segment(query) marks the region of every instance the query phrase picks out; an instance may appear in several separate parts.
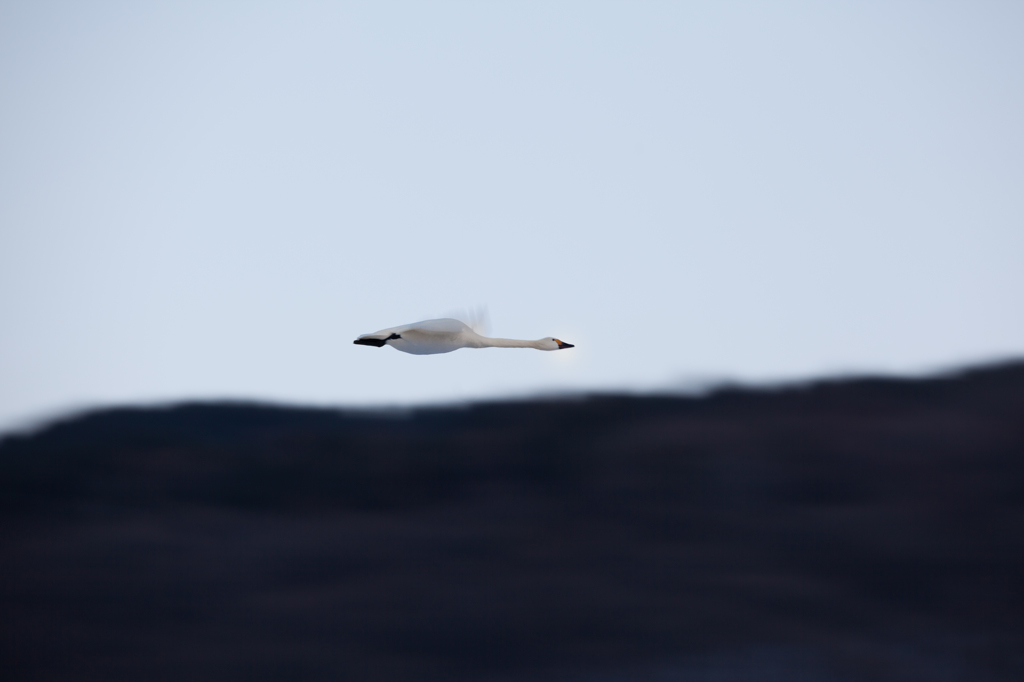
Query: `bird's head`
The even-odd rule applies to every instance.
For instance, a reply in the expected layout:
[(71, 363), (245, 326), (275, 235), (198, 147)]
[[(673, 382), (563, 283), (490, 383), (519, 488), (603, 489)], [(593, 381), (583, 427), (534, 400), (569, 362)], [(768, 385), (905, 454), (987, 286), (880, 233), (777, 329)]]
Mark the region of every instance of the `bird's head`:
[(565, 342), (559, 339), (551, 337), (546, 338), (541, 340), (541, 350), (560, 350), (574, 347), (574, 345)]

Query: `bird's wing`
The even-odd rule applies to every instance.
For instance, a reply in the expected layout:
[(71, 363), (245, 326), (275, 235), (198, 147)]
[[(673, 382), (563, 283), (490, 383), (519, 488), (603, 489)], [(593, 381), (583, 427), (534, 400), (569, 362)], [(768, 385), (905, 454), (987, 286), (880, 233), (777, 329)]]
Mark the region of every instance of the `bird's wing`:
[(459, 333), (470, 329), (468, 326), (459, 320), (452, 318), (443, 318), (423, 321), (406, 326), (406, 329), (414, 329), (426, 332), (451, 333)]
[(463, 321), (472, 331), (481, 336), (489, 336), (490, 330), (490, 323), (488, 311), (486, 306), (477, 306), (477, 307), (451, 311), (450, 317)]
[(424, 332), (447, 333), (458, 333), (470, 328), (461, 321), (451, 318), (428, 320), (378, 331), (371, 334), (365, 334), (357, 337), (361, 339), (365, 338), (374, 339), (385, 339), (389, 337), (393, 334), (401, 335), (402, 333), (413, 329)]

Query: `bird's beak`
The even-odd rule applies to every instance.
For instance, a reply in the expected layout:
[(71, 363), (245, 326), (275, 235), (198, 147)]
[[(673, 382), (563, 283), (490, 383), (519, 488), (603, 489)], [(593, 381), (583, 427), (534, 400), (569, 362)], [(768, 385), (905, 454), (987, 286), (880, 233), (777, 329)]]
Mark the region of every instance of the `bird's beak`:
[(377, 347), (383, 347), (386, 342), (382, 339), (364, 338), (360, 338), (352, 342), (356, 345), (363, 345)]
[(573, 344), (569, 344), (558, 340), (557, 342), (559, 350), (560, 349), (573, 348), (574, 346)]

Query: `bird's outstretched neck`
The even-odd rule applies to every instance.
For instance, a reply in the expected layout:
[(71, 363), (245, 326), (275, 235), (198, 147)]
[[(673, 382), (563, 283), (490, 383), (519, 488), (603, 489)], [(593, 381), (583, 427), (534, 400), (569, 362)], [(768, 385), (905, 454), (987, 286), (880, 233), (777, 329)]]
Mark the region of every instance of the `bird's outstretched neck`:
[(488, 347), (503, 348), (529, 348), (540, 349), (542, 340), (523, 340), (485, 337), (477, 335), (479, 343), (477, 347), (484, 348)]

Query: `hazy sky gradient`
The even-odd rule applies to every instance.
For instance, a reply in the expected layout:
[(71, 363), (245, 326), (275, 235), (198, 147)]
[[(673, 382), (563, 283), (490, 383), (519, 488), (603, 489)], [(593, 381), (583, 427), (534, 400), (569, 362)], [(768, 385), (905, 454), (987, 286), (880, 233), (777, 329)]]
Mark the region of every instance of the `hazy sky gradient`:
[[(7, 2), (0, 11), (0, 427), (63, 409), (128, 401), (226, 397), (342, 404), (398, 404), (563, 390), (670, 387), (691, 376), (765, 380), (854, 371), (909, 372), (1024, 354), (1024, 8), (1020, 2), (588, 3)], [(421, 357), (351, 345), (357, 334), (486, 305), (494, 335), (529, 339), (553, 335), (578, 345), (572, 352), (485, 350)]]

